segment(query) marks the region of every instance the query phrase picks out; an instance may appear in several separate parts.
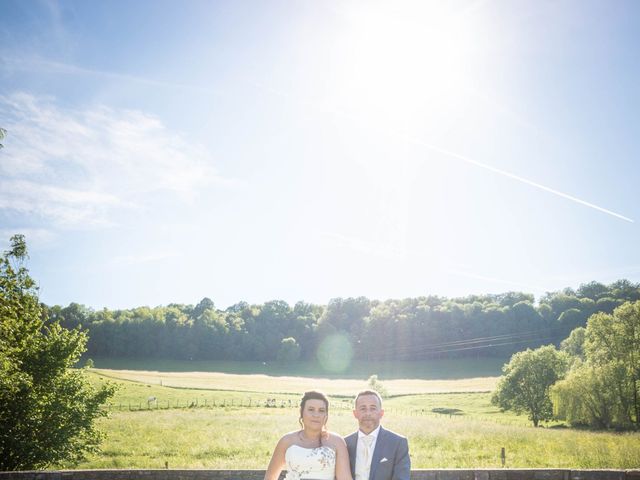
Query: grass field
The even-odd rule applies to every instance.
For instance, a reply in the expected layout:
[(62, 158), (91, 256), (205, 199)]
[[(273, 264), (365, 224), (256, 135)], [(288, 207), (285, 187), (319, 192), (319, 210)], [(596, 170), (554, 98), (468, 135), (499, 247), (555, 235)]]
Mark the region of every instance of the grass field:
[[(281, 378), (268, 377), (260, 378), (253, 391), (224, 390), (213, 388), (190, 389), (183, 386), (179, 387), (158, 384), (154, 375), (149, 376), (144, 372), (115, 371), (94, 369), (88, 372), (89, 379), (94, 383), (109, 381), (118, 384), (118, 391), (110, 402), (111, 410), (146, 410), (155, 409), (233, 406), (255, 407), (260, 405), (264, 406), (268, 399), (275, 399), (278, 406), (297, 407), (302, 392), (314, 388), (326, 391), (331, 396), (333, 409), (351, 410), (353, 393), (366, 387), (366, 381), (353, 382), (352, 389), (339, 390), (338, 394), (331, 392), (331, 383), (338, 380), (320, 379), (318, 382), (299, 378), (285, 385), (289, 390), (281, 385)], [(503, 414), (489, 402), (490, 393), (457, 393), (470, 384), (469, 380), (439, 382), (432, 381), (442, 391), (445, 385), (451, 386), (451, 392), (435, 394), (405, 395), (390, 398), (385, 402), (386, 410), (392, 412), (401, 411), (406, 414), (437, 415), (433, 410), (461, 410), (451, 414), (479, 417), (497, 417), (506, 422), (527, 423), (525, 418), (509, 414)], [(227, 385), (231, 386), (234, 379), (242, 386), (247, 386), (246, 376), (226, 374)], [(151, 380), (153, 384), (135, 380)], [(148, 402), (149, 397), (154, 397), (156, 401)], [(194, 371), (195, 378), (199, 378), (198, 373)], [(270, 384), (272, 391), (267, 391)]]
[[(400, 379), (445, 380), (500, 376), (503, 363), (508, 362), (509, 358), (467, 358), (396, 362), (374, 361), (353, 361), (345, 371), (337, 373), (328, 371), (315, 361), (286, 362), (228, 361), (194, 361), (157, 359), (101, 358), (93, 358), (95, 368), (118, 370), (139, 370), (169, 372), (211, 372), (235, 374), (260, 374), (274, 376), (314, 377), (340, 379), (365, 379), (374, 374), (385, 380)], [(84, 359), (79, 362), (83, 366)]]
[[(331, 395), (352, 397), (355, 393), (367, 387), (366, 377), (359, 379), (333, 379), (285, 376), (277, 377), (259, 374), (248, 375), (208, 372), (166, 372), (135, 370), (115, 370), (93, 369), (96, 373), (116, 379), (160, 386), (195, 389), (220, 390), (239, 392), (255, 392), (279, 394), (292, 393), (297, 394), (312, 389), (319, 389)], [(426, 393), (464, 392), (488, 392), (494, 388), (498, 377), (482, 377), (453, 380), (429, 380), (407, 379), (383, 380), (384, 385), (390, 396)]]
[[(248, 382), (244, 375), (227, 375), (226, 390), (177, 388), (128, 380), (116, 379), (122, 372), (96, 370), (87, 374), (93, 383), (112, 381), (120, 386), (112, 404), (110, 417), (99, 421), (107, 435), (102, 452), (92, 456), (75, 468), (164, 468), (166, 461), (170, 468), (265, 469), (277, 439), (286, 432), (298, 428), (296, 405), (303, 390), (320, 386), (340, 394), (348, 384), (339, 383), (339, 388), (330, 386), (337, 380), (319, 379), (324, 383), (317, 385), (318, 380), (300, 379), (283, 384), (280, 377), (266, 377), (263, 382)], [(563, 427), (556, 422), (537, 429), (532, 427), (525, 417), (502, 412), (489, 403), (490, 393), (452, 393), (448, 392), (396, 396), (385, 400), (384, 425), (409, 437), (413, 468), (448, 468), (501, 467), (500, 450), (506, 448), (506, 466), (514, 468), (640, 468), (640, 434), (582, 431)], [(333, 395), (328, 428), (341, 434), (348, 434), (356, 428), (349, 399)], [(264, 408), (266, 398), (275, 398), (279, 408)], [(393, 390), (394, 380), (382, 382)], [(157, 402), (147, 404), (149, 396), (156, 396)], [(179, 378), (191, 378), (183, 372)], [(201, 374), (194, 373), (195, 378), (203, 379)]]
[[(273, 447), (283, 433), (297, 428), (297, 415), (295, 409), (280, 409), (228, 407), (221, 408), (180, 409), (134, 412), (117, 412), (101, 422), (108, 434), (102, 453), (91, 457), (76, 468), (163, 468), (166, 461), (170, 468), (265, 469)], [(387, 413), (383, 423), (389, 428), (403, 433), (409, 438), (413, 468), (500, 468), (500, 449), (505, 446), (507, 458), (506, 466), (511, 468), (542, 467), (571, 468), (638, 468), (640, 464), (640, 437), (636, 434), (603, 433), (509, 425), (456, 417), (409, 416)], [(330, 412), (329, 428), (345, 435), (356, 428), (355, 420), (347, 409)]]

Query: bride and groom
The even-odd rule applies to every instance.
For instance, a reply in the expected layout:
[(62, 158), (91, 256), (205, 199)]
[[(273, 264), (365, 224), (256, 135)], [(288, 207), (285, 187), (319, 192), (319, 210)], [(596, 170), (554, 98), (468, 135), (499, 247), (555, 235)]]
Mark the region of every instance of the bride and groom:
[(265, 475), (265, 480), (277, 480), (283, 469), (287, 470), (286, 480), (410, 480), (410, 461), (407, 439), (380, 426), (380, 420), (384, 414), (381, 397), (377, 392), (368, 390), (359, 393), (355, 400), (354, 416), (358, 420), (359, 430), (344, 438), (339, 435), (324, 429), (328, 418), (329, 406), (327, 397), (322, 393), (315, 391), (306, 392), (301, 401), (299, 422), (302, 429), (284, 435), (277, 444)]

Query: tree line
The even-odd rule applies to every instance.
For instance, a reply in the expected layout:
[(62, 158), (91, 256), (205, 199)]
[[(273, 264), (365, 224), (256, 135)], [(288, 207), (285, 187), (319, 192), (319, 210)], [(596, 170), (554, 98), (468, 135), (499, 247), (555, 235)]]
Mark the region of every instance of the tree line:
[(196, 305), (174, 304), (118, 310), (94, 310), (79, 304), (47, 307), (48, 318), (69, 329), (80, 327), (88, 332), (87, 355), (102, 357), (131, 357), (203, 360), (250, 360), (259, 361), (313, 359), (322, 340), (337, 333), (349, 340), (355, 358), (365, 360), (417, 360), (429, 358), (449, 358), (475, 356), (508, 356), (518, 351), (550, 343), (558, 343), (577, 327), (585, 326), (588, 318), (597, 313), (610, 314), (624, 302), (640, 300), (640, 284), (619, 280), (608, 285), (596, 282), (585, 283), (576, 289), (569, 288), (545, 294), (536, 303), (533, 294), (512, 292), (451, 298), (431, 296), (381, 301), (364, 297), (331, 299), (326, 306), (301, 302), (292, 306), (280, 299), (261, 304), (238, 303), (223, 310), (217, 308), (211, 299), (205, 298)]

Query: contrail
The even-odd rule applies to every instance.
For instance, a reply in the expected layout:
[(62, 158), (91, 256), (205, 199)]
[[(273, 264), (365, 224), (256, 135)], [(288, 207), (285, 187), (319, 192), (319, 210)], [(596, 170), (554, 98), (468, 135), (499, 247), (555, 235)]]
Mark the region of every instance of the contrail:
[[(20, 60), (12, 58), (0, 58), (3, 62), (14, 68), (30, 69), (42, 69), (57, 73), (72, 74), (97, 75), (120, 80), (138, 82), (166, 88), (188, 89), (215, 94), (222, 94), (214, 89), (190, 85), (178, 84), (124, 74), (88, 69), (73, 65), (40, 59)], [(585, 206), (628, 222), (634, 223), (633, 219), (573, 196), (492, 166), (462, 155), (425, 142), (420, 139), (401, 132), (394, 132), (369, 126), (367, 128), (395, 136), (406, 142), (427, 148), (431, 150), (493, 172)], [(363, 119), (336, 109), (327, 107), (297, 98), (286, 92), (268, 87), (254, 81), (248, 81), (253, 86), (274, 95), (289, 99), (293, 99), (299, 103), (313, 108), (318, 111), (347, 119), (361, 126), (365, 125)]]
[(622, 215), (594, 204), (543, 185), (511, 173), (483, 163), (462, 155), (441, 148), (422, 141), (414, 137), (409, 137), (408, 140), (417, 145), (425, 147), (437, 152), (463, 161), (513, 179), (542, 190), (559, 196), (583, 205), (632, 223), (635, 221), (630, 218)]
[(570, 195), (506, 171), (478, 161), (465, 156), (425, 142), (420, 139), (398, 131), (391, 131), (387, 129), (377, 128), (367, 125), (363, 119), (334, 108), (330, 108), (305, 100), (298, 98), (287, 92), (269, 87), (251, 80), (244, 80), (254, 87), (273, 95), (292, 100), (321, 112), (326, 113), (349, 120), (359, 125), (384, 134), (395, 136), (401, 140), (415, 145), (424, 147), (447, 156), (454, 158), (512, 179), (585, 206), (634, 224), (634, 220), (623, 215)]

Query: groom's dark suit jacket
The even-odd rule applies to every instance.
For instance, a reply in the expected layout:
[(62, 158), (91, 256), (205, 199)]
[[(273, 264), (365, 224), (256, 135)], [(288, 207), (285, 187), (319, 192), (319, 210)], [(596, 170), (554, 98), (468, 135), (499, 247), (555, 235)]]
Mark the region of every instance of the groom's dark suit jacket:
[[(373, 454), (371, 463), (369, 480), (409, 480), (411, 467), (407, 439), (400, 435), (380, 427)], [(355, 480), (355, 471), (356, 451), (358, 439), (358, 431), (346, 437), (345, 438), (349, 455), (352, 476)]]

